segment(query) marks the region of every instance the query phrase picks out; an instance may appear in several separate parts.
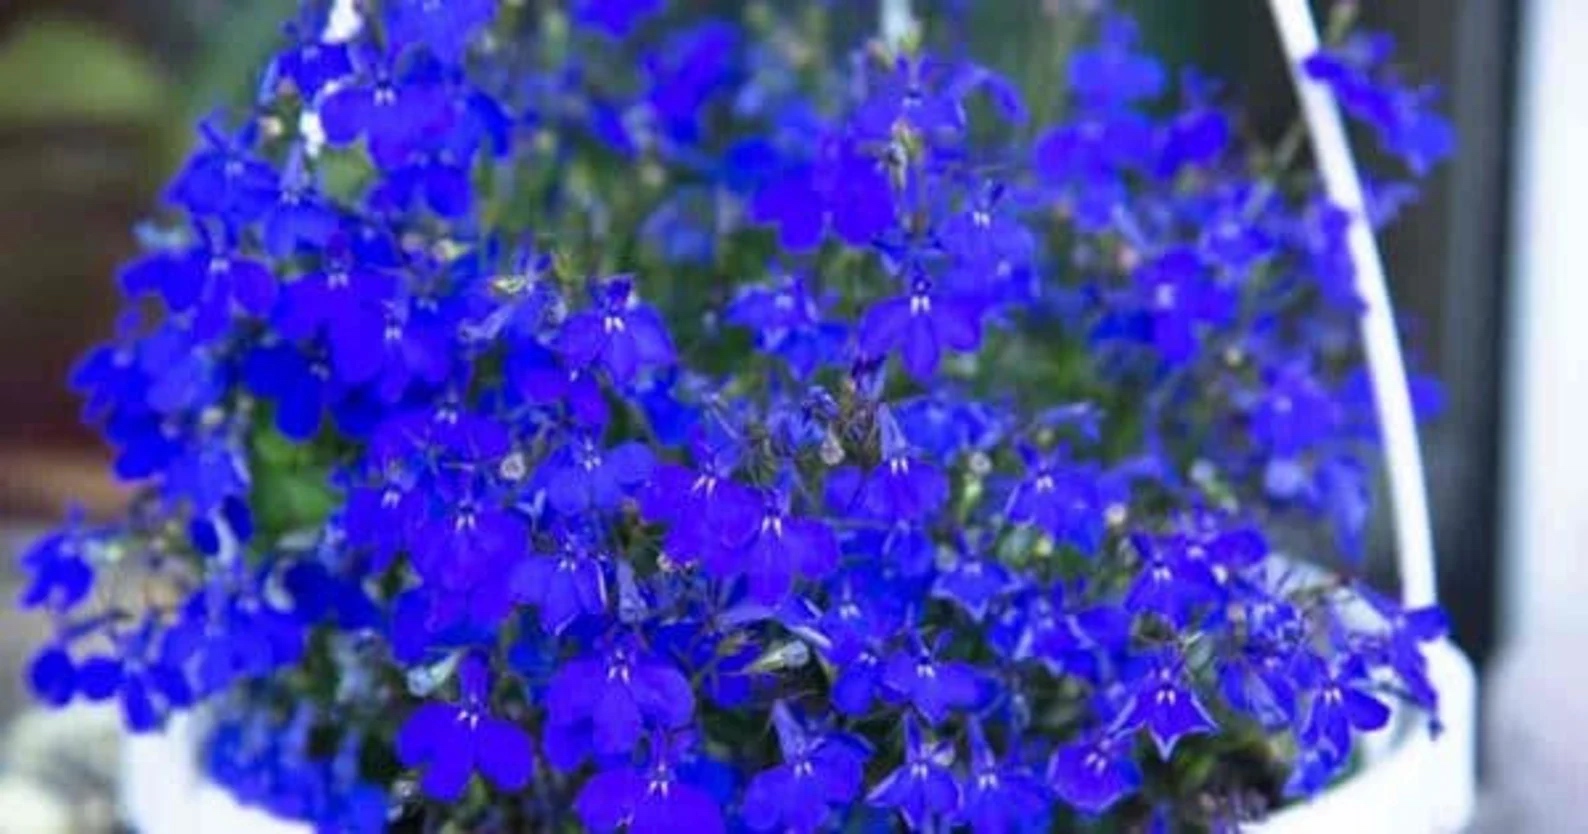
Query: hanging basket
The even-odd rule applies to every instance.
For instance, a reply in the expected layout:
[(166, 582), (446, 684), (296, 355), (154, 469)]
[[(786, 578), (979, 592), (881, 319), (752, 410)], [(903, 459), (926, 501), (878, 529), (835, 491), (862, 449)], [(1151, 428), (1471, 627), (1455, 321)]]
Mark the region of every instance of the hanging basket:
[[(1249, 834), (1454, 834), (1464, 829), (1474, 814), (1476, 682), (1471, 663), (1453, 643), (1444, 641), (1426, 647), (1429, 679), (1440, 694), (1440, 733), (1429, 734), (1429, 716), (1402, 706), (1386, 729), (1364, 739), (1362, 764), (1350, 777), (1308, 801), (1280, 809), (1265, 821), (1243, 828)], [(1396, 555), (1405, 606), (1416, 609), (1436, 602), (1435, 567), (1423, 470), (1407, 380), (1380, 255), (1369, 225), (1358, 221), (1350, 228), (1349, 245), (1363, 302), (1362, 336), (1371, 374), (1389, 474), (1396, 531)], [(141, 834), (312, 834), (311, 826), (279, 820), (260, 810), (244, 806), (204, 775), (196, 759), (200, 734), (191, 718), (175, 719), (164, 733), (132, 737), (124, 747), (123, 807), (128, 821)], [(1319, 49), (1319, 37), (1307, 0), (1270, 0), (1326, 190), (1333, 203), (1357, 217), (1364, 216), (1364, 194), (1337, 105), (1327, 89), (1306, 78), (1300, 62)], [(907, 3), (885, 3), (885, 32), (896, 38), (910, 26)]]

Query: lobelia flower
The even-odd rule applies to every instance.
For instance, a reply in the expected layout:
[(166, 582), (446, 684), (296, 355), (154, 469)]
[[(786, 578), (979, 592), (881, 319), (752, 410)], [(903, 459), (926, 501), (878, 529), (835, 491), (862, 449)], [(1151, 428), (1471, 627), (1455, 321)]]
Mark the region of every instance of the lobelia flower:
[(634, 637), (618, 633), (588, 655), (563, 663), (552, 677), (546, 696), (547, 723), (543, 742), (547, 759), (560, 770), (571, 770), (592, 753), (601, 759), (627, 755), (633, 751), (648, 730), (671, 731), (685, 727), (695, 715), (695, 700), (688, 680), (675, 668), (647, 653)]
[(575, 813), (590, 830), (602, 834), (623, 829), (633, 834), (661, 834), (678, 831), (720, 834), (727, 830), (718, 802), (707, 792), (684, 780), (680, 773), (681, 742), (668, 743), (664, 736), (657, 736), (651, 743), (650, 763), (642, 769), (622, 766), (597, 773), (586, 782), (574, 804)]
[(1389, 708), (1366, 691), (1369, 684), (1365, 664), (1360, 657), (1348, 656), (1325, 675), (1312, 691), (1306, 722), (1299, 738), (1305, 743), (1316, 746), (1327, 746), (1343, 758), (1350, 750), (1353, 731), (1367, 732), (1380, 729), (1388, 724), (1391, 713)]
[(770, 607), (783, 601), (791, 591), (797, 578), (822, 579), (837, 569), (840, 557), (838, 544), (832, 530), (820, 521), (789, 513), (789, 496), (776, 492), (763, 493), (760, 517), (747, 538), (708, 550), (703, 555), (703, 565), (710, 574), (719, 578), (728, 579), (742, 576), (746, 581), (749, 600)]
[(592, 436), (573, 436), (545, 467), (542, 473), (550, 505), (560, 513), (568, 516), (615, 510), (624, 498), (649, 480), (655, 464), (654, 458), (648, 447), (636, 442), (626, 443), (610, 449), (601, 449)]
[(495, 18), (497, 11), (496, 0), (398, 0), (385, 8), (388, 34), (394, 43), (401, 45), (422, 44), (438, 57), (449, 63), (460, 63), (477, 33)]
[(458, 663), (459, 703), (430, 702), (422, 705), (405, 721), (396, 741), (397, 756), (404, 766), (423, 770), (419, 785), (428, 797), (443, 801), (455, 801), (460, 798), (475, 772), (504, 792), (520, 791), (529, 781), (534, 771), (533, 741), (519, 725), (491, 713), (490, 671), (486, 659), (470, 652)]
[(557, 636), (580, 616), (595, 616), (605, 613), (609, 607), (605, 573), (606, 559), (591, 551), (571, 534), (562, 541), (559, 553), (537, 555), (523, 561), (510, 579), (514, 593), (519, 600), (538, 608), (541, 626), (553, 636)]
[(1119, 720), (1119, 730), (1146, 729), (1155, 743), (1162, 759), (1169, 759), (1177, 742), (1187, 735), (1215, 732), (1217, 726), (1185, 678), (1184, 661), (1175, 650), (1161, 650), (1150, 660), (1148, 668), (1131, 687), (1130, 700)]
[(575, 0), (573, 11), (575, 19), (582, 24), (614, 38), (626, 38), (646, 20), (662, 11), (667, 6), (667, 0)]
[(774, 286), (743, 287), (726, 312), (726, 321), (752, 330), (759, 350), (780, 357), (799, 379), (809, 378), (831, 356), (837, 354), (847, 335), (847, 327), (840, 322), (828, 320), (824, 315), (831, 299), (813, 295), (808, 281), (796, 276), (787, 276)]
[(954, 711), (967, 710), (986, 701), (988, 684), (975, 667), (965, 662), (938, 660), (936, 653), (922, 644), (912, 649), (898, 651), (889, 656), (883, 665), (882, 682), (889, 694), (910, 704), (933, 726), (940, 724)]
[(1025, 449), (1028, 471), (1025, 479), (1011, 492), (1006, 512), (1012, 521), (1036, 525), (1058, 540), (1068, 543), (1088, 555), (1095, 554), (1102, 545), (1106, 529), (1106, 511), (1111, 505), (1123, 502), (1123, 492), (1095, 465), (1069, 463), (1063, 454), (1056, 452), (1041, 458)]
[(333, 88), (317, 104), (319, 119), (327, 139), (333, 146), (347, 146), (365, 137), (371, 156), (381, 168), (392, 169), (405, 164), (413, 153), (428, 149), (434, 138), (445, 134), (455, 117), (455, 111), (447, 102), (448, 94), (432, 69), (421, 62), (403, 73), (394, 72), (390, 55), (375, 59), (357, 81)]
[(906, 438), (887, 407), (883, 406), (878, 410), (877, 421), (881, 444), (882, 462), (868, 479), (863, 499), (866, 507), (876, 517), (892, 521), (916, 521), (936, 513), (947, 500), (949, 489), (948, 479), (939, 469), (919, 456)]
[(1144, 265), (1136, 274), (1137, 291), (1150, 325), (1150, 340), (1164, 361), (1172, 365), (1184, 364), (1196, 351), (1199, 338), (1206, 326), (1227, 323), (1235, 314), (1234, 296), (1207, 271), (1194, 250), (1177, 247)]
[(950, 768), (953, 758), (952, 746), (925, 740), (913, 715), (907, 715), (903, 722), (904, 752), (902, 763), (874, 787), (866, 799), (870, 805), (895, 811), (910, 830), (925, 830), (937, 821), (948, 820), (959, 811), (961, 800), (959, 786)]
[(976, 834), (1007, 834), (1044, 827), (1049, 813), (1049, 795), (1043, 783), (1024, 766), (1011, 758), (1000, 762), (986, 739), (980, 721), (973, 719), (969, 725), (970, 765), (961, 790), (962, 800), (959, 818)]
[(933, 281), (918, 265), (911, 269), (909, 291), (907, 295), (882, 301), (868, 309), (858, 328), (859, 345), (864, 354), (881, 357), (897, 350), (906, 370), (918, 380), (929, 380), (937, 370), (944, 350), (968, 351), (976, 349), (981, 340), (980, 310), (970, 301), (935, 291)]
[(399, 283), (394, 275), (359, 264), (345, 239), (333, 241), (321, 269), (285, 284), (277, 321), (282, 333), (290, 338), (307, 339), (323, 334), (329, 346), (332, 369), (339, 380), (351, 384), (368, 382), (380, 373), (387, 334), (387, 306), (397, 300)]
[(977, 622), (983, 621), (993, 603), (1018, 587), (1014, 575), (996, 561), (963, 555), (951, 568), (940, 572), (934, 582), (932, 593), (934, 597), (951, 601)]
[(570, 367), (580, 368), (598, 366), (605, 369), (615, 384), (628, 385), (639, 371), (663, 369), (675, 361), (674, 348), (666, 329), (654, 309), (638, 301), (633, 294), (633, 280), (628, 276), (613, 276), (592, 289), (593, 309), (571, 316), (558, 335), (556, 347)]
[(1111, 736), (1105, 732), (1093, 731), (1059, 749), (1049, 764), (1048, 781), (1059, 798), (1085, 813), (1095, 815), (1102, 814), (1122, 799), (1140, 790), (1143, 777), (1131, 754), (1129, 736)]
[(741, 815), (745, 825), (752, 831), (783, 831), (807, 834), (823, 830), (833, 816), (834, 808), (842, 809), (855, 799), (862, 787), (865, 763), (871, 753), (862, 740), (840, 733), (811, 734), (795, 717), (786, 703), (780, 700), (772, 707), (772, 718), (782, 754), (782, 764), (757, 774), (750, 781), (745, 793)]
[(1220, 599), (1219, 582), (1207, 560), (1196, 555), (1202, 546), (1177, 535), (1158, 537), (1133, 535), (1130, 540), (1142, 559), (1140, 572), (1128, 590), (1124, 603), (1128, 610), (1138, 613), (1150, 612), (1159, 615), (1178, 628), (1184, 628), (1191, 623), (1193, 614), (1209, 608)]
[(1337, 47), (1329, 48), (1308, 58), (1303, 66), (1309, 76), (1329, 86), (1348, 113), (1373, 128), (1388, 151), (1400, 157), (1413, 172), (1421, 174), (1453, 153), (1455, 141), (1453, 126), (1432, 108), (1437, 99), (1437, 91), (1430, 87), (1406, 88), (1387, 65), (1394, 52), (1394, 40), (1386, 33), (1357, 33)]
[(29, 575), (29, 580), (19, 596), (19, 604), (26, 609), (40, 608), (59, 613), (68, 612), (84, 601), (94, 583), (95, 575), (89, 561), (91, 549), (97, 546), (100, 533), (85, 525), (82, 511), (74, 508), (65, 524), (60, 528), (30, 546), (21, 556), (20, 565)]
[(227, 136), (216, 121), (206, 120), (200, 124), (201, 148), (176, 176), (166, 194), (168, 200), (186, 209), (195, 217), (219, 219), (229, 224), (241, 224), (253, 220), (265, 212), (273, 201), (277, 174), (270, 166), (248, 151), (255, 137), (251, 130), (245, 129), (235, 136)]

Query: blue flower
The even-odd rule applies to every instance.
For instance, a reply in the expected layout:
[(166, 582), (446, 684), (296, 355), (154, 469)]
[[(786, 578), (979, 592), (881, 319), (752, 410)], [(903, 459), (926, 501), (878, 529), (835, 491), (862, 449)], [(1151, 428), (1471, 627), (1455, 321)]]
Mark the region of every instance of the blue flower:
[(1180, 536), (1152, 537), (1136, 535), (1130, 538), (1142, 561), (1140, 571), (1127, 592), (1124, 603), (1127, 609), (1137, 613), (1156, 613), (1177, 628), (1189, 627), (1194, 613), (1212, 606), (1221, 596), (1218, 582), (1204, 546)]
[(1354, 731), (1366, 732), (1380, 729), (1388, 724), (1391, 714), (1389, 707), (1368, 693), (1369, 682), (1365, 666), (1360, 658), (1349, 656), (1328, 672), (1312, 691), (1306, 722), (1300, 737), (1306, 744), (1327, 746), (1343, 758), (1350, 750)]
[(1129, 702), (1119, 722), (1121, 730), (1146, 729), (1154, 741), (1162, 758), (1169, 759), (1177, 741), (1187, 735), (1213, 733), (1217, 726), (1196, 694), (1185, 680), (1184, 660), (1172, 651), (1163, 651), (1151, 659), (1148, 670), (1132, 685)]
[(1099, 44), (1095, 47), (1077, 51), (1069, 60), (1069, 85), (1086, 109), (1105, 111), (1125, 107), (1158, 97), (1163, 91), (1166, 80), (1163, 65), (1154, 58), (1135, 51), (1140, 36), (1133, 20), (1121, 15), (1111, 15), (1105, 20)]
[(942, 660), (923, 645), (912, 649), (900, 650), (888, 657), (884, 665), (882, 681), (889, 693), (913, 706), (933, 726), (940, 724), (953, 712), (968, 710), (980, 705), (986, 700), (988, 683), (974, 666), (966, 662)]
[(617, 385), (628, 385), (641, 370), (658, 370), (672, 365), (676, 358), (671, 338), (655, 310), (634, 297), (632, 279), (627, 276), (614, 276), (591, 290), (595, 303), (593, 309), (572, 316), (564, 325), (557, 339), (557, 349), (571, 367), (580, 368), (596, 366), (604, 368)]
[(323, 43), (318, 38), (306, 35), (301, 30), (307, 28), (294, 26), (287, 33), (295, 43), (276, 58), (272, 74), (278, 78), (291, 81), (299, 97), (311, 101), (330, 84), (352, 74), (354, 70), (351, 51), (346, 44)]
[(177, 175), (168, 189), (167, 199), (191, 212), (194, 216), (216, 218), (231, 224), (243, 224), (255, 219), (265, 212), (274, 200), (277, 174), (269, 165), (252, 154), (249, 147), (255, 137), (251, 130), (243, 130), (239, 136), (228, 136), (211, 120), (199, 125), (203, 144)]
[(798, 378), (808, 378), (821, 365), (828, 363), (837, 355), (847, 335), (846, 325), (825, 318), (825, 309), (832, 299), (812, 294), (809, 280), (790, 274), (773, 286), (751, 286), (742, 288), (726, 313), (726, 321), (752, 330), (758, 351), (780, 357)]
[(1007, 512), (1011, 520), (1035, 525), (1057, 540), (1067, 543), (1088, 555), (1096, 554), (1103, 543), (1107, 528), (1106, 517), (1110, 506), (1124, 503), (1124, 492), (1095, 465), (1069, 463), (1063, 454), (1055, 453), (1042, 458), (1031, 455), (1026, 476), (1010, 494)]
[(939, 573), (934, 583), (932, 592), (934, 597), (951, 601), (961, 608), (967, 615), (978, 622), (984, 619), (991, 604), (1016, 587), (1014, 574), (997, 562), (991, 560), (965, 556), (956, 561), (951, 567)]
[(462, 61), (473, 38), (496, 17), (497, 0), (398, 0), (385, 7), (388, 34), (395, 45), (422, 44), (443, 60), (453, 64)]
[(307, 339), (323, 333), (329, 346), (332, 365), (338, 379), (351, 384), (367, 383), (380, 373), (387, 337), (388, 305), (397, 300), (398, 279), (391, 274), (359, 264), (344, 244), (334, 242), (324, 265), (318, 270), (288, 283), (283, 288), (283, 301), (277, 323), (282, 333), (292, 338)]
[(655, 464), (654, 457), (647, 447), (637, 442), (626, 443), (610, 449), (602, 449), (591, 436), (575, 436), (547, 464), (543, 476), (549, 504), (560, 513), (571, 516), (589, 512), (604, 512), (616, 509), (624, 498), (649, 480)]
[(903, 727), (905, 739), (904, 755), (902, 763), (874, 787), (866, 799), (870, 805), (894, 810), (911, 830), (922, 830), (932, 826), (934, 822), (948, 820), (960, 810), (961, 798), (959, 786), (949, 766), (953, 759), (953, 751), (950, 745), (925, 741), (914, 716), (906, 716)]
[[(160, 728), (169, 715), (192, 705), (195, 695), (183, 669), (187, 658), (165, 647), (150, 622), (146, 622), (117, 641), (116, 654), (92, 656), (76, 664), (72, 679), (77, 692), (91, 702), (119, 699), (126, 727), (136, 733), (152, 732)], [(57, 659), (51, 662), (58, 677), (66, 669)], [(64, 687), (57, 676), (55, 685)]]
[(23, 608), (44, 608), (56, 612), (66, 612), (78, 606), (87, 596), (94, 582), (94, 572), (89, 561), (90, 551), (99, 542), (99, 534), (85, 525), (80, 511), (74, 511), (63, 526), (30, 546), (21, 556), (20, 565), (31, 577), (18, 599)]
[(1393, 38), (1384, 33), (1358, 33), (1337, 47), (1325, 50), (1308, 58), (1303, 67), (1311, 77), (1329, 86), (1348, 113), (1374, 129), (1386, 150), (1402, 159), (1414, 173), (1422, 175), (1453, 153), (1455, 144), (1454, 128), (1432, 108), (1438, 96), (1432, 87), (1413, 88), (1405, 86), (1388, 65), (1394, 50)]
[(1132, 757), (1128, 737), (1112, 737), (1102, 732), (1091, 732), (1058, 750), (1050, 762), (1048, 781), (1059, 798), (1070, 805), (1088, 814), (1102, 814), (1121, 800), (1137, 792), (1142, 787), (1142, 774)]
[(883, 407), (877, 415), (882, 461), (868, 479), (863, 499), (866, 507), (876, 517), (891, 521), (917, 521), (935, 514), (947, 502), (949, 490), (948, 479), (938, 468), (917, 454), (887, 408)]
[(443, 136), (453, 123), (455, 113), (444, 86), (422, 69), (415, 69), (399, 77), (386, 65), (378, 63), (371, 67), (365, 77), (329, 92), (318, 104), (318, 112), (327, 140), (337, 146), (350, 145), (361, 137), (367, 138), (369, 153), (382, 168), (391, 169), (406, 163), (411, 154), (432, 147), (437, 137)]
[(841, 734), (810, 734), (793, 715), (786, 703), (780, 701), (773, 706), (772, 715), (783, 757), (783, 763), (754, 776), (747, 787), (741, 813), (746, 826), (754, 831), (784, 831), (806, 834), (822, 830), (832, 817), (835, 808), (842, 809), (855, 799), (861, 789), (865, 763), (871, 753), (860, 739)]
[(562, 664), (551, 680), (545, 702), (548, 720), (543, 741), (548, 760), (559, 769), (570, 770), (592, 752), (601, 759), (631, 754), (648, 730), (669, 731), (684, 728), (694, 717), (695, 701), (689, 681), (675, 668), (650, 655), (633, 638), (619, 635), (591, 654)]
[(511, 579), (515, 595), (522, 601), (536, 606), (539, 611), (541, 626), (552, 635), (558, 635), (580, 616), (594, 616), (607, 612), (608, 599), (603, 558), (592, 552), (582, 543), (569, 536), (556, 554), (538, 554), (522, 562)]
[(703, 555), (703, 564), (712, 575), (725, 579), (742, 576), (746, 579), (749, 598), (756, 603), (771, 606), (783, 601), (791, 591), (797, 578), (821, 579), (838, 568), (840, 553), (834, 532), (819, 520), (790, 514), (788, 496), (769, 492), (763, 498), (763, 506), (758, 521), (746, 539), (706, 551)]
[(659, 13), (666, 6), (667, 0), (575, 0), (573, 11), (575, 19), (582, 24), (614, 38), (626, 38), (647, 19)]
[(1165, 362), (1174, 365), (1182, 364), (1193, 358), (1206, 327), (1227, 324), (1236, 313), (1235, 298), (1202, 263), (1195, 251), (1188, 248), (1177, 248), (1164, 253), (1137, 270), (1136, 283), (1142, 309), (1149, 322), (1151, 341)]
[(944, 350), (973, 351), (981, 342), (981, 310), (969, 300), (937, 291), (932, 280), (922, 270), (916, 269), (911, 276), (908, 294), (879, 302), (868, 309), (859, 326), (858, 333), (861, 350), (867, 355), (881, 357), (898, 350), (906, 371), (919, 380), (928, 381), (936, 373)]
[(404, 723), (396, 741), (397, 756), (406, 767), (423, 769), (419, 787), (432, 799), (451, 802), (459, 800), (475, 772), (506, 793), (520, 791), (530, 780), (534, 767), (532, 740), (519, 725), (492, 714), (490, 706), (490, 673), (486, 660), (472, 652), (460, 661), (458, 669), (460, 700), (457, 704), (430, 702), (421, 705)]
[(681, 778), (678, 752), (659, 739), (652, 744), (651, 763), (641, 771), (625, 766), (599, 772), (586, 782), (574, 804), (574, 809), (579, 818), (591, 831), (603, 834), (623, 829), (634, 834), (661, 834), (665, 832), (684, 831), (701, 834), (723, 834), (727, 829), (722, 816), (721, 803), (705, 791)]
[(974, 834), (1007, 834), (1044, 828), (1049, 814), (1049, 803), (1046, 788), (1038, 778), (1016, 760), (999, 761), (986, 739), (980, 722), (973, 719), (969, 726), (970, 767), (961, 789), (962, 801), (958, 819), (969, 825)]

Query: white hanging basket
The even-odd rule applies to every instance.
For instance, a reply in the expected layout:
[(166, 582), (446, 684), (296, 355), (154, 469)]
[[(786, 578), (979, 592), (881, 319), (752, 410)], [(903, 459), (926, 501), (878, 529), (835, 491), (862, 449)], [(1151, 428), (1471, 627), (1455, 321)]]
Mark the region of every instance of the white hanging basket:
[[(1386, 730), (1366, 740), (1363, 767), (1349, 779), (1305, 803), (1284, 808), (1264, 822), (1244, 828), (1252, 834), (1457, 834), (1472, 820), (1475, 803), (1475, 745), (1476, 683), (1471, 663), (1454, 644), (1446, 641), (1427, 647), (1430, 680), (1440, 694), (1443, 731), (1436, 739), (1427, 733), (1425, 716), (1403, 707)], [(1406, 606), (1419, 607), (1435, 602), (1435, 567), (1422, 464), (1408, 386), (1381, 259), (1370, 228), (1360, 221), (1353, 224), (1348, 242), (1365, 305), (1362, 331), (1387, 458), (1397, 538), (1397, 558)], [(130, 737), (124, 747), (123, 807), (127, 819), (140, 834), (312, 834), (311, 826), (279, 820), (260, 810), (243, 806), (201, 772), (196, 761), (197, 742), (191, 720), (179, 719), (165, 733)], [(1299, 63), (1319, 49), (1319, 36), (1306, 0), (1270, 0), (1308, 126), (1323, 182), (1332, 201), (1358, 218), (1364, 217), (1364, 195), (1339, 111), (1328, 90), (1306, 78)], [(891, 40), (903, 37), (911, 22), (908, 0), (889, 0), (884, 6), (885, 35)]]

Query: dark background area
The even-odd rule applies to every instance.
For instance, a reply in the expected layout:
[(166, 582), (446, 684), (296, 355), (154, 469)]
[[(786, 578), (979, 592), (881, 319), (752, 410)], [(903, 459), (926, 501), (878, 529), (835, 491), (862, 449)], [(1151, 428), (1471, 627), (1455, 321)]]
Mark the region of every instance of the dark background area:
[[(114, 269), (133, 248), (132, 229), (186, 146), (193, 117), (240, 94), (292, 5), (291, 0), (0, 0), (0, 305), (0, 513), (7, 517), (52, 515), (69, 495), (87, 496), (90, 505), (116, 500), (102, 481), (94, 442), (76, 423), (76, 404), (61, 382), (77, 353), (112, 329)], [(1500, 416), (1499, 388), (1506, 250), (1509, 130), (1520, 0), (1387, 0), (1361, 3), (1366, 24), (1396, 34), (1404, 61), (1422, 78), (1442, 79), (1461, 141), (1458, 155), (1385, 239), (1394, 293), (1424, 370), (1438, 374), (1447, 388), (1446, 414), (1425, 436), (1444, 595), (1454, 616), (1460, 641), (1482, 659), (1494, 645)], [(1288, 80), (1262, 0), (1133, 0), (1151, 46), (1179, 65), (1196, 65), (1228, 81), (1231, 97), (1245, 102), (1258, 132), (1277, 137), (1295, 116)], [(974, 17), (979, 54), (1030, 80), (1062, 68), (1062, 34), (1030, 25), (1048, 0), (987, 0)]]

